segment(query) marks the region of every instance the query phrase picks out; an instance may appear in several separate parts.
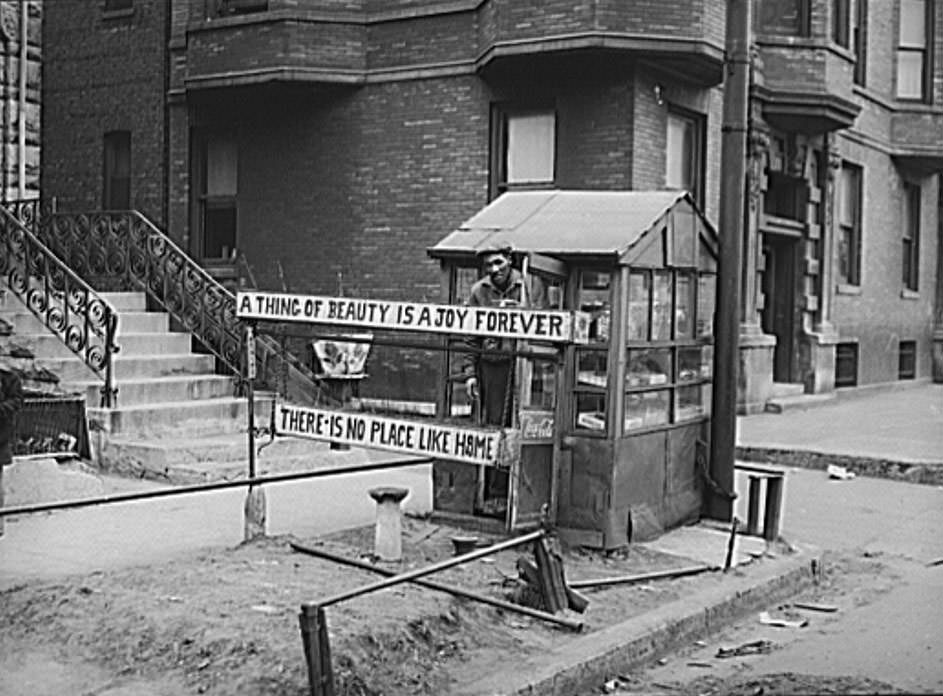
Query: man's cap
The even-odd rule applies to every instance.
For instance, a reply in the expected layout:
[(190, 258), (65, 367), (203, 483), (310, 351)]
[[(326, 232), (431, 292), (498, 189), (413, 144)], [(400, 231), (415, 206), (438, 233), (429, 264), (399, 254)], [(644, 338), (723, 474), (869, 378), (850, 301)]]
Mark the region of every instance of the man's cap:
[(488, 255), (497, 254), (501, 254), (510, 258), (514, 250), (511, 245), (505, 243), (491, 242), (476, 251), (476, 256), (480, 258)]

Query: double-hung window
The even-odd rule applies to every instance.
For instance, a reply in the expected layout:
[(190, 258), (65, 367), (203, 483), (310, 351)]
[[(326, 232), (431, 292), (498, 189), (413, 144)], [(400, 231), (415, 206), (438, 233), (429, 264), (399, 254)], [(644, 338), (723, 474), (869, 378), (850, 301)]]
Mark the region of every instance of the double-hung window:
[(897, 83), (896, 94), (899, 99), (923, 101), (930, 101), (932, 85), (932, 47), (933, 8), (934, 0), (900, 0), (900, 7), (897, 54)]
[(921, 189), (917, 185), (906, 183), (904, 187), (903, 212), (902, 265), (902, 278), (903, 286), (907, 291), (917, 292), (919, 285), (919, 257), (920, 235), (920, 209)]
[(850, 26), (853, 13), (853, 0), (833, 0), (832, 7), (832, 38), (835, 43), (845, 48), (850, 48), (851, 30)]
[(832, 7), (832, 40), (838, 45), (851, 51), (855, 57), (855, 63), (853, 77), (856, 84), (865, 85), (866, 57), (866, 46), (867, 0), (833, 0)]
[(492, 181), (491, 192), (492, 198), (509, 189), (550, 188), (555, 181), (555, 165), (556, 115), (551, 107), (518, 108), (496, 105), (493, 110), (492, 135)]
[(867, 0), (858, 0), (852, 27), (851, 37), (853, 50), (855, 54), (855, 63), (853, 75), (854, 83), (862, 86), (866, 85), (867, 55), (867, 26), (868, 22), (867, 7)]
[(206, 142), (203, 154), (204, 180), (204, 189), (201, 197), (202, 253), (203, 258), (227, 258), (232, 254), (236, 245), (237, 211), (238, 152), (235, 140), (228, 137), (211, 137)]
[(672, 108), (668, 111), (666, 135), (666, 161), (665, 182), (666, 188), (687, 190), (699, 204), (703, 199), (703, 167), (704, 119), (698, 115)]
[(849, 285), (860, 285), (862, 186), (862, 169), (858, 166), (844, 161), (840, 171), (838, 185), (837, 204), (839, 274), (840, 282)]

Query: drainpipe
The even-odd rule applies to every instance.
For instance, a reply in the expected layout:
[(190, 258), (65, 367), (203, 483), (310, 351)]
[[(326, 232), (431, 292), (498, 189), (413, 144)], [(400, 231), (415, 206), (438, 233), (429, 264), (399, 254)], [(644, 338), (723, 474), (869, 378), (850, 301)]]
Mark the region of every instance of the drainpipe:
[(12, 81), (11, 68), (10, 39), (5, 32), (0, 32), (2, 39), (3, 58), (2, 75), (3, 83), (2, 88), (3, 112), (2, 135), (0, 135), (0, 144), (2, 148), (2, 197), (4, 203), (9, 200), (10, 164), (7, 143), (10, 131), (11, 117)]
[(733, 512), (732, 502), (723, 492), (733, 492), (736, 430), (738, 372), (739, 363), (740, 295), (743, 233), (744, 227), (749, 85), (751, 60), (750, 45), (752, 18), (752, 0), (728, 0), (726, 18), (726, 45), (722, 140), (719, 249), (715, 322), (714, 385), (712, 397), (710, 456), (709, 472), (711, 480), (721, 491), (713, 490), (706, 502), (704, 511), (709, 518), (730, 520)]
[(23, 2), (20, 6), (20, 31), (19, 64), (18, 143), (17, 153), (18, 157), (18, 198), (23, 201), (26, 197), (26, 117), (25, 113), (27, 84), (27, 57), (28, 35), (29, 2)]

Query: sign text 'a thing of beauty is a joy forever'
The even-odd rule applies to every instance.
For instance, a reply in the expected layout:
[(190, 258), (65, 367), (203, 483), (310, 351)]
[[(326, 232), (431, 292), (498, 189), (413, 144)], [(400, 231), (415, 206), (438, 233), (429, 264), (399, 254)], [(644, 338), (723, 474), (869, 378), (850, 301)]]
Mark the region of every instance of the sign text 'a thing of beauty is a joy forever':
[(501, 337), (551, 342), (570, 342), (583, 343), (588, 340), (588, 315), (570, 311), (488, 307), (343, 298), (264, 292), (238, 292), (237, 297), (237, 317), (244, 319), (321, 323), (372, 328)]
[(406, 453), (423, 455), (485, 465), (497, 465), (501, 452), (501, 431), (443, 425), (438, 423), (417, 421), (278, 403), (276, 409), (276, 433), (313, 439)]

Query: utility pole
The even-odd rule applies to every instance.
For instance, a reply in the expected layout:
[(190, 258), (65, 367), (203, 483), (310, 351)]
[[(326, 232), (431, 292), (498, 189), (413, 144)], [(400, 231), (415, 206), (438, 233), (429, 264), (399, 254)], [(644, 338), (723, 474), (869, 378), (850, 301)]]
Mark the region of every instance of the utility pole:
[[(711, 433), (709, 474), (714, 484), (724, 491), (733, 491), (736, 430), (742, 247), (745, 219), (746, 158), (751, 57), (752, 0), (727, 0), (720, 203), (719, 256), (717, 283), (715, 325), (714, 378), (712, 394)], [(728, 520), (733, 516), (732, 499), (713, 489), (704, 511), (709, 518)]]

